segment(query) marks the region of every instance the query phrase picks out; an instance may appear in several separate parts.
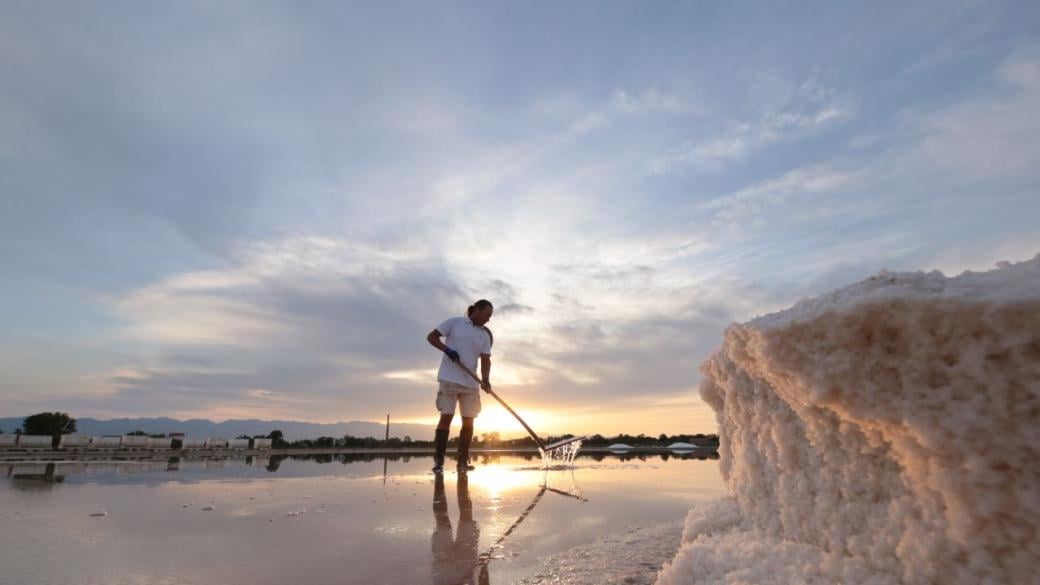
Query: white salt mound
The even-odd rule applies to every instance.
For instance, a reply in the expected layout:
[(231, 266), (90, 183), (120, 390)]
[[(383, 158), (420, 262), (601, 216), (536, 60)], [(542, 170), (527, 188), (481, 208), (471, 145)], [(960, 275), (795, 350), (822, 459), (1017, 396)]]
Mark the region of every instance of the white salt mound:
[(701, 396), (716, 412), (720, 430), (721, 469), (733, 497), (696, 507), (687, 516), (682, 547), (657, 578), (658, 585), (706, 583), (941, 583), (945, 584), (1036, 583), (1040, 577), (1040, 362), (1040, 254), (1029, 261), (947, 279), (940, 273), (884, 273), (855, 285), (728, 329), (723, 346), (702, 366)]

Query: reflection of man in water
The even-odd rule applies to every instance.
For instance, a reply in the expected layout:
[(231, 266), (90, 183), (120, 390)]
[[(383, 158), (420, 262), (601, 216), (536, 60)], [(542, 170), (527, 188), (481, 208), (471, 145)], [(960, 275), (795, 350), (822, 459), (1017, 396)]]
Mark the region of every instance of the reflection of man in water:
[(435, 520), (435, 529), (431, 538), (433, 562), (432, 567), (432, 585), (489, 585), (489, 578), (487, 564), (482, 562), (478, 567), (479, 526), (473, 518), (472, 502), (468, 490), (468, 475), (459, 473), (457, 484), (457, 492), (459, 511), (458, 528), (454, 538), (445, 492), (443, 475), (439, 474), (435, 476), (435, 487), (433, 505)]

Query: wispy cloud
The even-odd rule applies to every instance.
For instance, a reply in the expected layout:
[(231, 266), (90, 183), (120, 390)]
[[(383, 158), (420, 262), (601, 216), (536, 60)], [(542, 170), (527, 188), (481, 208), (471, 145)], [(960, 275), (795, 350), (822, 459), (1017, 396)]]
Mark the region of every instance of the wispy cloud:
[[(794, 199), (824, 197), (834, 199), (857, 179), (856, 171), (842, 171), (827, 165), (797, 168), (787, 172), (777, 178), (767, 180), (750, 186), (733, 193), (711, 199), (698, 207), (710, 216), (710, 226), (729, 237), (730, 241), (739, 240), (745, 234), (756, 231), (764, 226), (772, 214), (774, 222), (778, 214), (783, 217), (790, 217)], [(798, 201), (796, 207), (801, 208), (811, 205), (811, 201)]]
[(795, 141), (817, 130), (852, 116), (845, 98), (838, 97), (835, 90), (824, 85), (814, 76), (793, 87), (779, 82), (771, 75), (751, 76), (747, 92), (756, 116), (755, 120), (730, 122), (721, 132), (685, 141), (670, 152), (649, 162), (649, 172), (660, 174), (687, 171), (709, 171), (721, 169), (732, 163), (742, 162), (757, 152), (773, 144)]
[(655, 113), (682, 114), (695, 113), (699, 110), (691, 103), (673, 94), (654, 88), (649, 88), (633, 93), (623, 90), (617, 90), (612, 96), (609, 107), (610, 110), (626, 114), (642, 114)]

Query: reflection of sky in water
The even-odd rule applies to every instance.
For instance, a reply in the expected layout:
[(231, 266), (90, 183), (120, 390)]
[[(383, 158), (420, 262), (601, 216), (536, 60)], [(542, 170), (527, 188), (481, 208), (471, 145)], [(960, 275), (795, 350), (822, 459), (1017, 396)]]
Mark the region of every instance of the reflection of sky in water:
[[(14, 583), (283, 583), (297, 581), (332, 583), (442, 583), (472, 569), (475, 582), (506, 583), (534, 571), (539, 559), (625, 526), (680, 520), (692, 503), (724, 492), (716, 461), (669, 457), (578, 459), (575, 470), (545, 472), (538, 469), (539, 459), (506, 455), (478, 459), (479, 466), (462, 484), (454, 472), (446, 473), (440, 486), (428, 471), (432, 460), (422, 457), (323, 459), (241, 459), (0, 465), (0, 548), (3, 552), (4, 579)], [(106, 509), (107, 517), (89, 517), (91, 511)]]

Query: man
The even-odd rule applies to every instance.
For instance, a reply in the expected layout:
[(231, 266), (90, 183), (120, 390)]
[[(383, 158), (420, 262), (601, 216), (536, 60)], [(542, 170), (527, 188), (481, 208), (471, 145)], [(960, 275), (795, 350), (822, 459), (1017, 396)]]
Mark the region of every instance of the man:
[[(450, 427), (458, 402), (462, 417), (462, 427), (459, 437), (457, 470), (463, 472), (474, 469), (469, 460), (469, 450), (473, 434), (473, 421), (481, 409), (479, 389), (490, 390), (490, 354), (492, 343), (491, 333), (484, 325), (489, 321), (493, 313), (493, 306), (488, 300), (481, 299), (468, 308), (467, 317), (449, 318), (428, 334), (427, 339), (429, 343), (444, 353), (438, 374), (439, 389), (436, 402), (440, 417), (435, 436), (436, 447), (434, 473), (442, 473)], [(463, 364), (473, 372), (476, 368), (478, 355), (480, 359), (481, 381), (479, 385), (456, 362)]]

